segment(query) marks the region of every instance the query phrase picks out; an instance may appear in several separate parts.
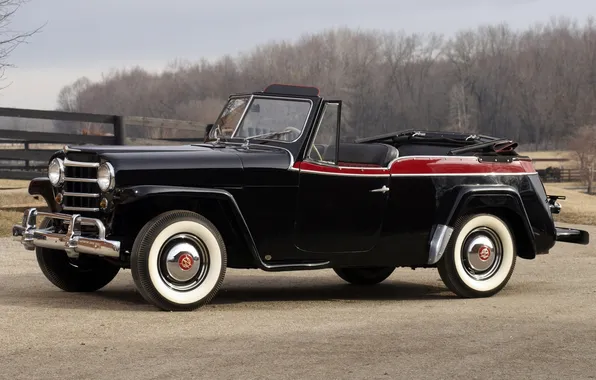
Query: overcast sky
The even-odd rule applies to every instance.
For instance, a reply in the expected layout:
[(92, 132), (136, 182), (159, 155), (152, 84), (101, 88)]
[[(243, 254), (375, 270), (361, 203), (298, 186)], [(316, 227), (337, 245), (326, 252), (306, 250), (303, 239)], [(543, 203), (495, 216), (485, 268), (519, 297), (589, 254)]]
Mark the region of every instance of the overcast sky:
[(51, 109), (55, 107), (57, 94), (61, 87), (84, 75), (96, 80), (113, 68), (121, 68), (139, 65), (150, 70), (159, 70), (175, 59), (194, 60), (248, 51), (255, 45), (281, 39), (293, 39), (304, 33), (312, 33), (330, 28), (344, 26), (363, 29), (402, 30), (409, 32), (438, 32), (448, 36), (463, 28), (472, 28), (481, 24), (506, 22), (515, 28), (524, 28), (537, 22), (548, 22), (551, 17), (567, 16), (582, 22), (590, 15), (596, 15), (596, 0), (31, 0), (18, 11), (10, 28), (25, 32), (46, 23), (43, 30), (13, 52), (9, 61), (18, 67), (7, 70), (4, 85), (11, 85), (0, 91), (0, 106)]

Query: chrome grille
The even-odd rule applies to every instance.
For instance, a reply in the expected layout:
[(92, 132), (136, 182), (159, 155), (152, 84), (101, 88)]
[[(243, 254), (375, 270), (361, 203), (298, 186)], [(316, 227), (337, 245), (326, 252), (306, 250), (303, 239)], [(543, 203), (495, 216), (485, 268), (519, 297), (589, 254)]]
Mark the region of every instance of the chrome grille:
[(64, 161), (65, 171), (65, 180), (63, 196), (63, 209), (67, 211), (91, 212), (95, 212), (99, 211), (100, 195), (100, 190), (97, 181), (97, 171), (100, 163), (95, 162), (88, 162), (74, 161), (67, 159)]

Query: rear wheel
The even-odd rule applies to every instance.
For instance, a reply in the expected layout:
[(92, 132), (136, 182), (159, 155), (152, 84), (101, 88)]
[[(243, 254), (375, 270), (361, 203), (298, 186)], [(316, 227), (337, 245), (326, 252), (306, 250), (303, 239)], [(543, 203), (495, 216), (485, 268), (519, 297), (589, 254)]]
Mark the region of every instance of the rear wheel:
[(347, 282), (357, 285), (372, 285), (380, 283), (389, 277), (395, 269), (394, 267), (364, 267), (362, 268), (335, 268), (333, 269), (338, 276)]
[(441, 277), (446, 286), (460, 297), (470, 298), (491, 296), (502, 290), (509, 280), (513, 272), (516, 261), (516, 253), (513, 235), (504, 221), (494, 215), (484, 214), (461, 217), (456, 224), (453, 234), (443, 256), (437, 265)]
[(214, 225), (203, 216), (189, 211), (170, 211), (157, 216), (146, 224), (136, 237), (131, 255), (131, 270), (134, 282), (142, 296), (149, 302), (163, 310), (176, 311), (191, 310), (201, 307), (210, 301), (218, 291), (224, 279), (227, 263), (226, 249), (222, 237)]
[[(42, 272), (49, 281), (56, 286), (61, 289), (68, 292), (92, 292), (101, 289), (112, 281), (118, 273), (121, 268), (100, 258), (84, 255), (80, 255), (78, 259), (72, 259), (68, 257), (65, 251), (39, 247), (36, 247), (36, 256), (38, 264)], [(50, 218), (45, 220), (40, 224), (40, 228), (48, 228), (51, 222)]]

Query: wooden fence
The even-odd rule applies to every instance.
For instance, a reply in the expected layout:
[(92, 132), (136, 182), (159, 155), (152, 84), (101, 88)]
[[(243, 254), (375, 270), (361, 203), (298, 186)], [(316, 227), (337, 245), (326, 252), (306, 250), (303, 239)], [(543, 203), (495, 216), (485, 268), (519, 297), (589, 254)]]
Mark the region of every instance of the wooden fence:
[(97, 125), (101, 125), (103, 130), (107, 128), (110, 132), (104, 133), (87, 134), (80, 126), (71, 126), (69, 133), (59, 132), (43, 132), (0, 129), (0, 179), (29, 179), (44, 175), (47, 169), (47, 163), (51, 155), (65, 145), (160, 145), (202, 140), (205, 129), (205, 123), (189, 121), (128, 116), (65, 112), (10, 108), (0, 108), (0, 120), (4, 117), (34, 119), (86, 123)]

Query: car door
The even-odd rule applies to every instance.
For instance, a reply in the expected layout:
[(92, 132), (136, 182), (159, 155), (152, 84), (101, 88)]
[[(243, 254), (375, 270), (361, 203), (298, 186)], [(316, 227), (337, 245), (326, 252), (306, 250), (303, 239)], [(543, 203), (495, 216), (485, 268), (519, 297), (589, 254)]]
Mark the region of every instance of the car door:
[[(295, 240), (297, 248), (303, 251), (315, 253), (364, 252), (373, 248), (379, 239), (385, 209), (387, 205), (390, 176), (386, 168), (357, 167), (338, 166), (339, 129), (341, 117), (341, 101), (326, 101), (315, 132), (305, 159), (297, 164), (299, 171), (299, 187), (297, 215), (295, 226)], [(327, 146), (327, 151), (321, 152), (320, 146)]]

